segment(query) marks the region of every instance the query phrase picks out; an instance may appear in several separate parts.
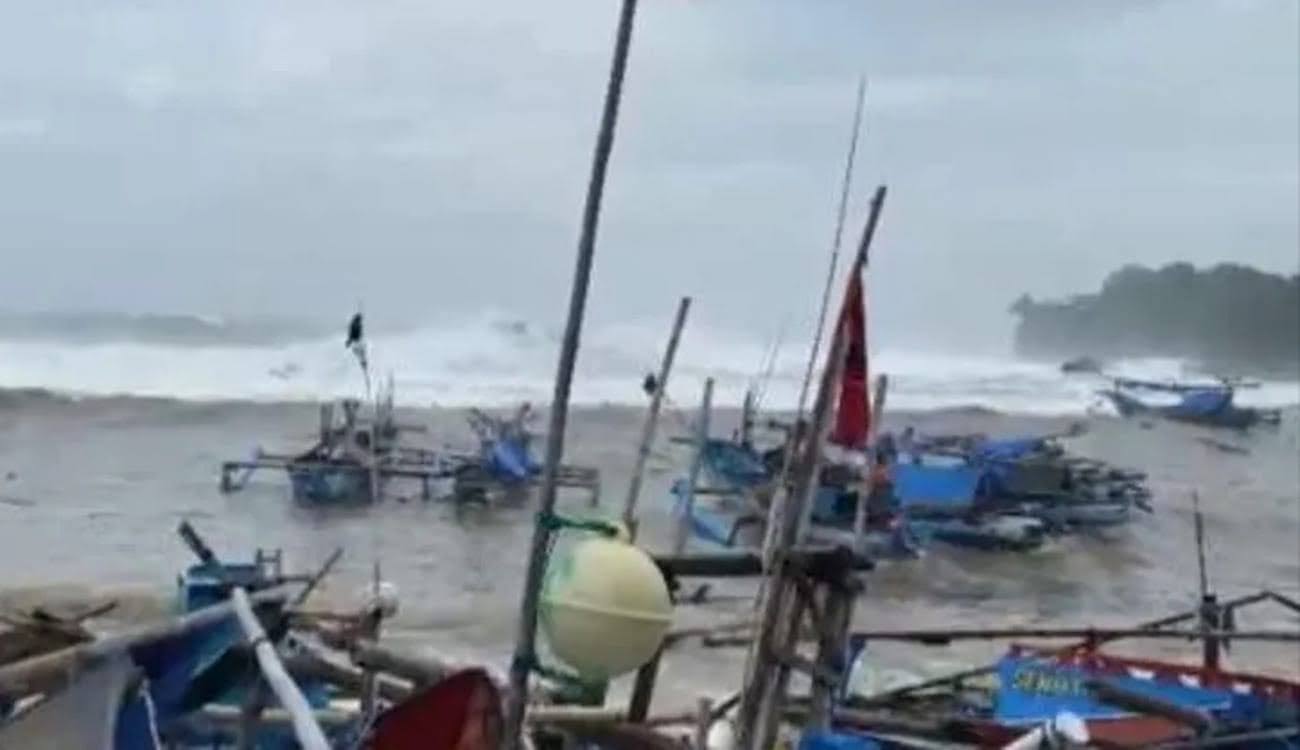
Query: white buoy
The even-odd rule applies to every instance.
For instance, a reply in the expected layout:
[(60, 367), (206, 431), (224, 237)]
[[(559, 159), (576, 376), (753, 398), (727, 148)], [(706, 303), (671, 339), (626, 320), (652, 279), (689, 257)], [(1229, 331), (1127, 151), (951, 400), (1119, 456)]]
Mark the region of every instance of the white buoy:
[(578, 543), (567, 553), (552, 560), (542, 597), (541, 621), (552, 651), (563, 661), (589, 679), (606, 679), (635, 670), (647, 662), (657, 651), (671, 623), (672, 605), (665, 581), (657, 566), (644, 551), (620, 539), (592, 538)]
[(385, 619), (390, 619), (398, 612), (400, 600), (397, 585), (387, 581), (380, 581), (376, 583), (367, 584), (359, 593), (358, 598), (363, 602), (362, 609), (367, 612), (377, 612)]
[(734, 726), (730, 719), (722, 719), (713, 723), (707, 735), (706, 750), (735, 750), (736, 744), (736, 734)]

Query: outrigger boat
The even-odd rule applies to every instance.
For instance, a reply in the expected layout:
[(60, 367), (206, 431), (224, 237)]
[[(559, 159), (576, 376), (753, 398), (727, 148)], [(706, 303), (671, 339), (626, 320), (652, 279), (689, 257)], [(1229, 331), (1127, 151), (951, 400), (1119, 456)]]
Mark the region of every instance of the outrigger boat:
[[(1051, 535), (1119, 526), (1130, 521), (1135, 510), (1151, 512), (1150, 493), (1142, 473), (1067, 454), (1056, 439), (1079, 434), (1078, 428), (1064, 434), (1001, 439), (984, 436), (917, 436), (909, 428), (898, 438), (885, 433), (877, 439), (877, 476), (885, 482), (874, 503), (864, 485), (862, 467), (847, 464), (824, 466), (810, 513), (809, 538), (829, 543), (852, 543), (859, 499), (868, 496), (866, 533), (860, 535), (865, 551), (878, 558), (901, 559), (914, 556), (933, 542), (990, 550), (1032, 550), (1042, 545)], [(715, 545), (744, 547), (761, 543), (768, 499), (772, 496), (785, 445), (762, 453), (753, 447), (748, 428), (736, 440), (699, 436), (678, 440), (697, 446), (700, 483), (689, 490), (687, 477), (673, 484), (674, 514), (685, 517), (695, 536)]]
[[(846, 691), (852, 646), (888, 639), (938, 643), (964, 638), (1088, 637), (1090, 646), (1117, 637), (1200, 639), (1209, 647), (1226, 639), (1300, 643), (1300, 632), (1233, 630), (1226, 612), (1203, 599), (1200, 610), (1131, 629), (851, 632), (854, 607), (872, 563), (855, 550), (806, 544), (801, 521), (819, 484), (821, 458), (846, 341), (836, 334), (811, 417), (810, 438), (791, 462), (793, 483), (776, 487), (767, 523), (773, 532), (760, 552), (650, 556), (630, 542), (637, 525), (557, 515), (556, 490), (568, 400), (594, 246), (595, 227), (637, 2), (623, 0), (575, 277), (574, 294), (558, 367), (541, 496), (522, 594), (519, 635), (504, 686), (486, 668), (460, 667), (397, 653), (379, 644), (379, 625), (396, 606), (377, 584), (368, 603), (356, 613), (313, 612), (304, 608), (305, 595), (329, 571), (337, 552), (290, 599), (276, 572), (228, 567), (193, 542), (201, 564), (182, 577), (183, 600), (200, 607), (169, 622), (148, 625), (0, 666), (0, 692), (21, 707), (0, 728), (0, 748), (154, 750), (172, 741), (171, 728), (198, 721), (235, 728), (244, 747), (277, 747), (262, 731), (271, 726), (292, 728), (294, 746), (307, 750), (481, 750), (578, 747), (601, 750), (738, 747), (742, 750), (771, 750), (790, 738), (807, 750), (936, 746), (913, 722), (865, 725)], [(730, 640), (752, 645), (739, 692), (716, 701), (705, 697), (694, 711), (673, 715), (649, 714), (660, 658), (670, 653), (672, 598), (681, 578), (763, 576), (752, 636)], [(1236, 703), (1239, 676), (1233, 673), (1230, 708), (1198, 702), (1170, 707), (1169, 695), (1134, 697), (1129, 685), (1085, 686), (1102, 703), (1196, 727), (1188, 747), (1250, 747), (1261, 739), (1291, 741), (1300, 734), (1299, 687), (1292, 681), (1254, 682), (1247, 700)], [(333, 711), (313, 706), (299, 685), (321, 679), (358, 698), (356, 710)], [(636, 683), (627, 706), (604, 706), (609, 680), (637, 669)], [(1051, 728), (1019, 723), (1013, 748), (1037, 747)], [(937, 703), (919, 709), (947, 732), (939, 739), (962, 747)], [(552, 559), (558, 532), (587, 535), (567, 549), (567, 560)], [(536, 645), (539, 626), (545, 631), (558, 664), (545, 664)], [(291, 633), (314, 658), (296, 664), (285, 640)], [(900, 696), (875, 696), (886, 717), (900, 715)], [(239, 642), (213, 645), (233, 621), (238, 623)], [(791, 695), (793, 673), (807, 678), (807, 694)], [(1164, 628), (1199, 618), (1200, 630), (1172, 631)], [(222, 699), (246, 688), (235, 712)], [(279, 709), (258, 697), (259, 684), (268, 688)], [(636, 492), (630, 492), (624, 519), (634, 508)], [(1027, 678), (1011, 687), (1042, 683)]]
[[(249, 459), (222, 462), (219, 487), (223, 493), (237, 492), (249, 484), (259, 469), (284, 470), (296, 502), (308, 506), (367, 505), (391, 496), (404, 497), (397, 483), (415, 483), (418, 496), (424, 500), (484, 501), (498, 490), (508, 495), (530, 488), (537, 480), (540, 467), (531, 451), (532, 438), (522, 420), (527, 414), (527, 404), (511, 418), (496, 418), (472, 408), (467, 419), (480, 440), (478, 450), (437, 450), (405, 443), (403, 436), (428, 432), (422, 425), (402, 424), (396, 420), (391, 387), (376, 405), (376, 416), (367, 419), (358, 400), (345, 400), (339, 403), (342, 419), (337, 419), (333, 403), (321, 406), (319, 437), (311, 448), (297, 453), (273, 453), (258, 448)], [(567, 465), (561, 468), (562, 486), (587, 490), (594, 505), (599, 495), (599, 472), (594, 468)], [(445, 482), (451, 485), (451, 492), (441, 495), (436, 488)]]
[(247, 486), (259, 469), (283, 470), (289, 480), (294, 500), (306, 505), (370, 504), (382, 499), (393, 480), (410, 480), (418, 482), (420, 498), (431, 499), (435, 482), (451, 478), (456, 468), (469, 458), (402, 444), (403, 434), (425, 431), (421, 426), (399, 424), (395, 418), (390, 397), (376, 404), (375, 416), (362, 416), (361, 402), (349, 399), (339, 402), (342, 419), (336, 419), (334, 404), (322, 404), (318, 439), (309, 449), (293, 453), (277, 453), (256, 449), (249, 459), (222, 462), (220, 488), (223, 493), (237, 492)]
[[(405, 443), (404, 436), (428, 432), (425, 426), (399, 423), (394, 403), (394, 383), (391, 374), (374, 397), (370, 415), (364, 414), (360, 399), (344, 399), (337, 403), (342, 418), (336, 416), (334, 402), (321, 404), (318, 438), (309, 449), (293, 453), (273, 453), (257, 448), (249, 459), (222, 462), (219, 487), (224, 494), (243, 490), (259, 469), (284, 470), (289, 480), (293, 497), (299, 504), (319, 506), (372, 504), (391, 494), (389, 485), (398, 481), (417, 482), (420, 499), (435, 499), (434, 484), (449, 479), (453, 491), (444, 497), (460, 501), (481, 501), (499, 489), (512, 496), (536, 481), (540, 466), (530, 452), (531, 439), (526, 423), (532, 412), (527, 402), (509, 419), (495, 418), (472, 408), (467, 419), (481, 442), (477, 451), (441, 451)], [(372, 392), (370, 368), (362, 315), (358, 311), (349, 321), (345, 346), (354, 355), (364, 380), (368, 403)], [(599, 494), (599, 473), (593, 468), (566, 465), (559, 470), (562, 486), (586, 489), (595, 505)]]
[(1280, 410), (1238, 406), (1234, 401), (1236, 391), (1241, 388), (1259, 387), (1255, 384), (1225, 378), (1214, 384), (1194, 384), (1115, 378), (1111, 388), (1100, 391), (1101, 395), (1108, 399), (1123, 417), (1153, 416), (1175, 421), (1211, 427), (1246, 429), (1259, 424), (1276, 425), (1280, 420)]

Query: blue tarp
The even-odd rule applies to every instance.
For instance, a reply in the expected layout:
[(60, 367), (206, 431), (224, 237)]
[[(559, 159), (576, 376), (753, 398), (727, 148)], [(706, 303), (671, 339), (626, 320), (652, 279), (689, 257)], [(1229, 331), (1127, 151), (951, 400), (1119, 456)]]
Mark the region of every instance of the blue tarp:
[(893, 468), (894, 492), (903, 510), (920, 506), (961, 511), (973, 505), (986, 471), (980, 467), (970, 466), (937, 467), (918, 464), (899, 464)]
[(522, 440), (511, 438), (502, 438), (493, 442), (489, 447), (486, 468), (493, 477), (504, 482), (523, 482), (539, 472), (541, 467), (537, 464), (529, 453), (527, 444)]
[[(1011, 724), (1034, 723), (1048, 720), (1065, 710), (1085, 719), (1123, 717), (1130, 713), (1095, 700), (1085, 686), (1085, 680), (1095, 676), (1083, 669), (1041, 658), (1007, 655), (998, 664), (999, 687), (995, 699), (995, 717), (999, 723)], [(1233, 697), (1230, 691), (1195, 687), (1176, 682), (1125, 676), (1106, 677), (1107, 681), (1126, 690), (1162, 700), (1185, 708), (1203, 710), (1220, 710), (1229, 708)]]
[(974, 449), (972, 457), (977, 460), (992, 461), (1013, 461), (1018, 460), (1041, 449), (1046, 441), (1040, 437), (1024, 437), (1024, 438), (985, 440)]

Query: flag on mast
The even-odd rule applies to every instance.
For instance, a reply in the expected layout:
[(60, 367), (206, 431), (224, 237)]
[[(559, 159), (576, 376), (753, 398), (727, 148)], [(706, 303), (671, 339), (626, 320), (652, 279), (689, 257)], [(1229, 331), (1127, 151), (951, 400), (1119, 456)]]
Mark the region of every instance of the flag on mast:
[(370, 381), (366, 348), (364, 337), (364, 329), (362, 313), (358, 312), (353, 315), (348, 324), (345, 345), (355, 356), (363, 372), (369, 393), (370, 387)]
[(860, 257), (852, 268), (838, 321), (837, 334), (847, 336), (835, 422), (829, 441), (845, 448), (859, 450), (866, 449), (872, 417), (868, 391), (868, 364), (866, 340), (866, 321), (865, 298), (862, 276), (865, 266), (864, 259)]

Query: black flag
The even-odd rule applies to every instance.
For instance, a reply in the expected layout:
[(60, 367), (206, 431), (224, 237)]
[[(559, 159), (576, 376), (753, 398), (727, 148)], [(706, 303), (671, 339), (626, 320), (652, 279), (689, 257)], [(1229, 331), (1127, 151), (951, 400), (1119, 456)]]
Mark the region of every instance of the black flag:
[(350, 349), (362, 343), (363, 335), (363, 322), (361, 313), (357, 312), (352, 317), (348, 325), (347, 336), (345, 346)]

